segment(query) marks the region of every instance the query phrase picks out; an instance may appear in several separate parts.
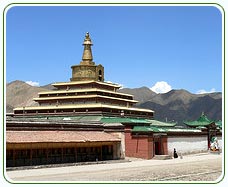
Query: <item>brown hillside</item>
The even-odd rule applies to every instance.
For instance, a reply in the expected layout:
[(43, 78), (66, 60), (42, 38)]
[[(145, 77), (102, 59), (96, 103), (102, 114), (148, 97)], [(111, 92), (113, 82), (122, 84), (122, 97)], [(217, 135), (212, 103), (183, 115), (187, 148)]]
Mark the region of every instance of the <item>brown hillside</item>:
[(145, 102), (149, 100), (154, 96), (157, 94), (148, 88), (146, 87), (142, 87), (140, 88), (135, 88), (129, 89), (131, 88), (125, 88), (118, 90), (119, 92), (124, 93), (130, 94), (133, 95), (135, 100), (139, 101), (138, 105), (139, 104)]
[(44, 91), (48, 90), (40, 87), (35, 87), (28, 84), (22, 81), (20, 81), (16, 80), (6, 85), (6, 106), (7, 112), (13, 112), (13, 110), (12, 109), (19, 106), (36, 106), (37, 104), (37, 103), (33, 101), (33, 98), (38, 96), (38, 93), (42, 91)]

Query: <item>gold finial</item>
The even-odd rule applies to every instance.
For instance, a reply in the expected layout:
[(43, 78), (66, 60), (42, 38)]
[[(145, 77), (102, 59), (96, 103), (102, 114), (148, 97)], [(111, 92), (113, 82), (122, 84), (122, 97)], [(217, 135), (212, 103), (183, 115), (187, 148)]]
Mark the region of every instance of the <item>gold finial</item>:
[(85, 64), (90, 65), (93, 64), (91, 65), (95, 64), (92, 62), (93, 59), (91, 47), (93, 45), (90, 37), (89, 32), (87, 32), (85, 36), (84, 43), (83, 41), (84, 49), (82, 58), (82, 62), (79, 64)]
[(86, 35), (86, 39), (90, 38), (89, 37), (89, 32), (87, 32)]
[(85, 36), (85, 38), (83, 44), (84, 45), (93, 45), (91, 40), (90, 37), (89, 32), (87, 32)]

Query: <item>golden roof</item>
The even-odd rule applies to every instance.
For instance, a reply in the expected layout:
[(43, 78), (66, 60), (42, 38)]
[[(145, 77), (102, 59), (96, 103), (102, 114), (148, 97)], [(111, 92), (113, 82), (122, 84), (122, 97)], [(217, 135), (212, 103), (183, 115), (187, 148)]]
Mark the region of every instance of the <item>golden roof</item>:
[(97, 103), (93, 103), (89, 104), (80, 104), (62, 105), (56, 105), (42, 106), (24, 107), (19, 107), (14, 109), (14, 111), (21, 110), (43, 110), (60, 109), (66, 109), (83, 108), (109, 108), (113, 109), (128, 110), (132, 111), (147, 112), (155, 112), (153, 111), (148, 109), (136, 108), (130, 107), (130, 108), (123, 106), (112, 105)]
[(124, 101), (136, 103), (139, 101), (133, 100), (132, 100), (120, 98), (111, 97), (98, 95), (80, 95), (78, 96), (67, 96), (51, 97), (47, 97), (33, 98), (34, 101), (52, 100), (63, 99), (71, 99), (86, 98), (84, 99), (88, 98), (92, 98), (97, 97), (107, 99), (111, 99)]
[(86, 89), (74, 89), (70, 90), (72, 89), (66, 90), (53, 90), (41, 92), (37, 93), (40, 95), (45, 94), (51, 94), (66, 93), (71, 93), (86, 92), (90, 92), (97, 91), (107, 93), (117, 94), (118, 95), (129, 96), (133, 97), (133, 95), (123, 93), (117, 92), (106, 90), (94, 88), (90, 88)]
[(61, 86), (76, 85), (84, 84), (95, 83), (97, 84), (109, 86), (114, 88), (118, 88), (122, 87), (120, 85), (106, 82), (103, 82), (91, 80), (86, 80), (88, 81), (79, 81), (63, 82), (58, 82), (51, 84), (56, 87)]

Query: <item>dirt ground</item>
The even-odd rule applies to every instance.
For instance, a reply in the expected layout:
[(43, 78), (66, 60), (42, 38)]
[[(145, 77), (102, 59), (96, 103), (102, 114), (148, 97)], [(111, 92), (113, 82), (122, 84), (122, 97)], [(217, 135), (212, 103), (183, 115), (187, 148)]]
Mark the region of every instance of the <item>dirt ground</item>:
[(198, 154), (194, 155), (183, 156), (183, 159), (153, 160), (131, 159), (131, 162), (113, 163), (89, 165), (73, 166), (50, 168), (32, 169), (26, 170), (6, 171), (6, 178), (10, 181), (15, 183), (20, 182), (24, 182), (28, 181), (33, 182), (44, 182), (48, 183), (53, 181), (57, 182), (63, 182), (65, 181), (74, 183), (81, 182), (118, 182), (131, 182), (135, 181), (136, 183), (141, 181), (148, 182), (162, 182), (199, 181), (215, 182), (221, 180), (223, 173), (222, 154), (218, 155), (208, 154)]

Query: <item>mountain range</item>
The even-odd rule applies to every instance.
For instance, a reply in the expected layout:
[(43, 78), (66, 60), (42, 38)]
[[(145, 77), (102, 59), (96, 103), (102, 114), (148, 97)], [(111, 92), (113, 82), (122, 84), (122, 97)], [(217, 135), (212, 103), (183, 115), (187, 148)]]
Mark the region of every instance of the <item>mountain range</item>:
[[(126, 88), (120, 89), (119, 92), (125, 93), (133, 95), (135, 100), (139, 101), (136, 105), (136, 107), (151, 109), (156, 112), (154, 113), (155, 119), (162, 121), (174, 121), (181, 125), (184, 120), (196, 120), (201, 114), (203, 111), (209, 119), (218, 120), (222, 120), (222, 93), (218, 92), (203, 94), (193, 94), (183, 89), (177, 90), (172, 90), (166, 93), (162, 94), (157, 94), (145, 86), (140, 88), (133, 88), (135, 89)], [(32, 86), (22, 81), (17, 80), (6, 84), (6, 112), (9, 113), (13, 112), (13, 108), (20, 106), (37, 106), (37, 103), (33, 101), (33, 98), (38, 96), (39, 91), (40, 92), (54, 89), (54, 87), (50, 84), (40, 87)]]

